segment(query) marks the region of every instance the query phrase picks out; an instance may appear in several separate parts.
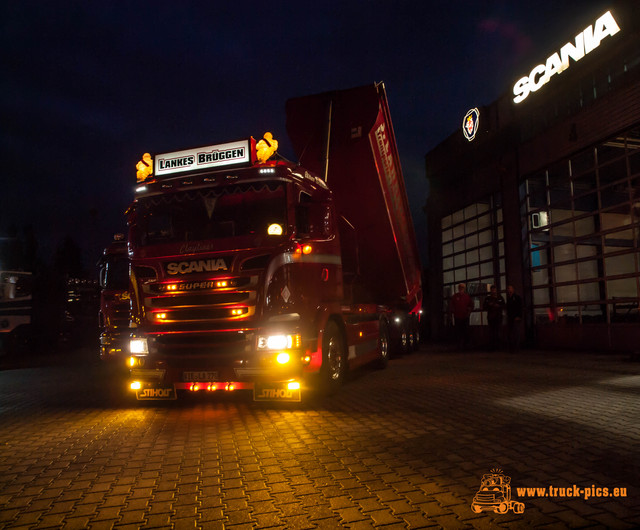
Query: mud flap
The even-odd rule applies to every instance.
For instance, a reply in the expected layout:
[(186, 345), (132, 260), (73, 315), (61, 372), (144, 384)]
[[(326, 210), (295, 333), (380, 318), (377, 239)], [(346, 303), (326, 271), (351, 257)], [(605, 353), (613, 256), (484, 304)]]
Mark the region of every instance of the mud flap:
[(153, 385), (148, 385), (143, 388), (136, 390), (136, 396), (137, 400), (176, 400), (177, 397), (175, 388), (173, 385), (151, 384)]
[(264, 401), (297, 402), (301, 402), (301, 391), (299, 387), (295, 389), (289, 388), (289, 382), (275, 383), (256, 382), (254, 385), (253, 395), (254, 401)]

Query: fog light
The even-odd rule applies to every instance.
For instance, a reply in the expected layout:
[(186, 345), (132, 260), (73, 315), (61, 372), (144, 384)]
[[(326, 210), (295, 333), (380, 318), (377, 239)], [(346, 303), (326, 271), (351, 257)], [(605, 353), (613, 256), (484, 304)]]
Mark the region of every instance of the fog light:
[(287, 353), (282, 352), (284, 353), (279, 353), (276, 358), (276, 361), (280, 364), (285, 364), (289, 362), (290, 360), (290, 355)]
[(301, 387), (300, 383), (298, 382), (289, 382), (287, 386), (288, 390), (299, 390)]
[(141, 382), (137, 381), (133, 381), (132, 383), (131, 381), (130, 388), (132, 390), (139, 390), (143, 387), (142, 386)]

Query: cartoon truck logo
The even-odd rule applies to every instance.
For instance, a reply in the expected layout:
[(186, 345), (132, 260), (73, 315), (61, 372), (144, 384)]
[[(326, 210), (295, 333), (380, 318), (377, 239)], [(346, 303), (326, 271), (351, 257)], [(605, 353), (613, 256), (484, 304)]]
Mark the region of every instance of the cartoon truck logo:
[(507, 513), (510, 509), (517, 514), (523, 513), (525, 508), (524, 503), (512, 500), (511, 495), (510, 477), (504, 475), (501, 469), (492, 469), (491, 472), (483, 475), (480, 487), (473, 500), (471, 508), (474, 513), (478, 513), (491, 510), (496, 513), (503, 514)]

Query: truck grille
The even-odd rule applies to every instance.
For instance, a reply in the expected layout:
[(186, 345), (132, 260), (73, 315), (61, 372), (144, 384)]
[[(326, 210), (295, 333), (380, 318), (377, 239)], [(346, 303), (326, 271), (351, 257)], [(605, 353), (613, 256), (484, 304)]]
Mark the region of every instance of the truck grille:
[(156, 283), (148, 284), (143, 286), (145, 308), (147, 320), (155, 324), (175, 325), (181, 323), (213, 324), (233, 320), (242, 320), (252, 316), (255, 312), (257, 294), (258, 276), (231, 278), (225, 280), (225, 286), (217, 287), (217, 281), (206, 281), (196, 282), (192, 281), (174, 282), (170, 284)]
[(224, 332), (195, 334), (183, 333), (160, 335), (156, 336), (152, 346), (159, 356), (176, 358), (187, 357), (194, 359), (200, 358), (206, 363), (201, 366), (207, 366), (206, 362), (215, 358), (218, 364), (224, 360), (229, 363), (235, 362), (239, 356), (247, 352), (254, 339), (254, 335), (250, 333)]
[(185, 307), (194, 306), (196, 307), (218, 305), (233, 304), (247, 301), (252, 293), (249, 292), (233, 292), (229, 293), (191, 294), (153, 298), (149, 298), (151, 308), (160, 308)]

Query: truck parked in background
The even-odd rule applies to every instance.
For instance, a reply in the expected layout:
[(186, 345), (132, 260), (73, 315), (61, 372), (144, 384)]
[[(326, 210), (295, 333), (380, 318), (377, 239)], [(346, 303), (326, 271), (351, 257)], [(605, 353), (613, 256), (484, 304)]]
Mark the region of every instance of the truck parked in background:
[(155, 155), (146, 154), (138, 165), (138, 187), (127, 217), (131, 300), (130, 387), (139, 399), (174, 399), (177, 391), (226, 391), (251, 388), (255, 400), (299, 401), (309, 387), (333, 392), (343, 381), (348, 370), (370, 362), (386, 367), (393, 341), (406, 350), (416, 343), (421, 302), (420, 267), (384, 86), (380, 84), (290, 100), (287, 104), (287, 130), (301, 163), (296, 164), (273, 157), (278, 144), (268, 132), (259, 142), (249, 139)]
[(27, 347), (31, 336), (31, 329), (33, 277), (31, 272), (17, 271), (0, 271), (0, 355), (15, 353)]
[(127, 253), (127, 243), (123, 234), (116, 234), (112, 243), (105, 248), (99, 263), (100, 304), (99, 315), (99, 330), (100, 358), (105, 361), (116, 361), (124, 364), (129, 350), (130, 331), (129, 326), (130, 297), (129, 292), (129, 261)]

